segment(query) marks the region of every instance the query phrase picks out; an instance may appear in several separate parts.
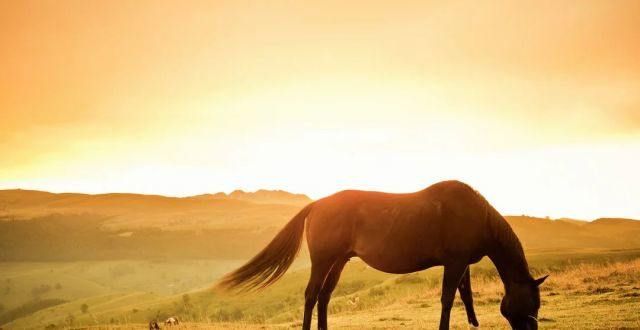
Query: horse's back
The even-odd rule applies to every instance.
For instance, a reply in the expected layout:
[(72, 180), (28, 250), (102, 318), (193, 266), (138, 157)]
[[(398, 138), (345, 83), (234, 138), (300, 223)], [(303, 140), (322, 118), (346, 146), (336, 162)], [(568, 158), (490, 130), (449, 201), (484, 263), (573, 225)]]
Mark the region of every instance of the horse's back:
[(343, 191), (318, 201), (309, 216), (307, 227), (307, 239), (312, 256), (338, 254), (357, 255), (374, 267), (384, 271), (397, 273), (414, 271), (442, 263), (444, 259), (457, 255), (464, 257), (475, 253), (482, 245), (484, 220), (486, 209), (485, 200), (466, 184), (456, 181), (444, 181), (433, 185), (419, 192), (406, 194), (395, 194), (353, 190)]

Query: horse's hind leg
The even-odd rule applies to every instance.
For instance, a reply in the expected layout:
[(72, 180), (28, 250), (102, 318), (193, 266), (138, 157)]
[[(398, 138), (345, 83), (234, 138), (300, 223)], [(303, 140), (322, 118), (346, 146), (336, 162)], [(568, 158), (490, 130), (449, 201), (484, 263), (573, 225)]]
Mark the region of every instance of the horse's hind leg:
[(312, 259), (311, 275), (305, 292), (305, 300), (303, 324), (303, 330), (310, 330), (313, 310), (318, 299), (318, 296), (326, 277), (330, 270), (334, 260), (328, 261), (315, 261)]
[(469, 324), (474, 327), (478, 327), (479, 325), (474, 309), (470, 278), (470, 271), (468, 266), (458, 286), (459, 293), (465, 307), (468, 319)]
[(328, 330), (327, 315), (327, 310), (331, 295), (337, 284), (339, 280), (342, 271), (349, 258), (341, 258), (336, 261), (333, 265), (320, 291), (318, 299), (318, 329), (323, 330)]

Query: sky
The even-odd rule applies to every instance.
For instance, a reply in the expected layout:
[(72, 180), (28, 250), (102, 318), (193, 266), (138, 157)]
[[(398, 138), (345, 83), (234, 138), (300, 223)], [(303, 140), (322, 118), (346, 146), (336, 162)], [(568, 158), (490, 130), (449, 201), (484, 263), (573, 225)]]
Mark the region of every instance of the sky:
[(131, 192), (180, 196), (231, 190), (282, 189), (319, 198), (345, 188), (408, 193), (442, 180), (459, 179), (479, 190), (501, 213), (591, 219), (602, 217), (640, 217), (640, 2), (636, 1), (342, 1), (25, 1), (0, 1), (0, 189), (19, 188), (66, 192)]

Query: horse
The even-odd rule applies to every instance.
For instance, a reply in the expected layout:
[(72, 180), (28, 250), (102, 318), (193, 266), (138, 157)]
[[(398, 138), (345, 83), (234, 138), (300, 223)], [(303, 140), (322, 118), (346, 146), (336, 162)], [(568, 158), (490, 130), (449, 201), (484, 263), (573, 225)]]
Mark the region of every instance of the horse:
[(169, 317), (164, 323), (164, 324), (169, 326), (178, 325), (179, 323), (178, 319), (175, 317)]
[(339, 280), (341, 272), (350, 258), (357, 257), (373, 268), (387, 273), (404, 274), (423, 270), (435, 266), (444, 266), (441, 296), (441, 313), (439, 329), (449, 329), (450, 314), (457, 290), (465, 307), (469, 324), (475, 328), (479, 325), (473, 306), (469, 267), (486, 256), (493, 262), (504, 285), (505, 293), (499, 309), (514, 330), (536, 330), (540, 304), (539, 287), (549, 275), (534, 280), (530, 272), (521, 243), (508, 223), (482, 195), (465, 183), (453, 180), (436, 183), (418, 192), (399, 194), (370, 191), (348, 190), (339, 192), (311, 203), (294, 216), (264, 249), (244, 265), (223, 277), (217, 284), (218, 288), (250, 291), (267, 287), (282, 277), (296, 257), (305, 233), (311, 262), (311, 273), (304, 295), (305, 299), (302, 329), (311, 329), (312, 313), (317, 302), (318, 329), (327, 329), (327, 310), (331, 295)]
[(149, 322), (149, 330), (160, 330), (160, 328), (157, 322), (158, 321), (153, 320)]

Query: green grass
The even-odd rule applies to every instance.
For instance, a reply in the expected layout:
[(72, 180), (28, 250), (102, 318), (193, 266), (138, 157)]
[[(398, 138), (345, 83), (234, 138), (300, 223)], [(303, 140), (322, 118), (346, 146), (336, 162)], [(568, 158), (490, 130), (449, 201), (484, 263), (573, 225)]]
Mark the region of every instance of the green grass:
[(214, 261), (198, 260), (176, 261), (139, 261), (124, 260), (120, 261), (21, 263), (16, 262), (0, 263), (0, 299), (6, 310), (38, 298), (58, 298), (71, 301), (76, 299), (122, 292), (146, 292), (167, 295), (182, 293), (208, 285), (221, 275), (239, 265), (242, 261)]
[[(58, 263), (0, 263), (0, 290), (9, 278), (15, 291), (8, 296), (24, 302), (33, 300), (32, 288), (45, 283), (61, 282), (63, 288), (46, 291), (41, 298), (66, 298), (69, 302), (41, 310), (12, 322), (6, 327), (12, 329), (42, 328), (51, 324), (57, 326), (107, 326), (112, 328), (144, 326), (150, 319), (177, 316), (192, 327), (256, 328), (265, 327), (297, 328), (302, 315), (303, 293), (308, 277), (307, 261), (302, 255), (295, 267), (280, 281), (266, 290), (251, 294), (233, 295), (213, 291), (210, 287), (220, 275), (238, 265), (238, 261), (187, 261), (165, 262), (133, 261)], [(598, 251), (575, 251), (531, 253), (528, 258), (534, 273), (550, 273), (551, 277), (542, 288), (541, 328), (640, 328), (640, 271), (640, 250)], [(347, 265), (330, 305), (330, 324), (338, 328), (434, 328), (439, 319), (440, 267), (409, 275), (392, 275), (377, 271), (355, 259)], [(504, 328), (506, 323), (499, 313), (499, 304), (503, 289), (491, 263), (486, 259), (472, 267), (472, 283), (478, 316), (482, 326)], [(467, 329), (464, 310), (458, 299), (452, 315), (452, 328)], [(0, 291), (0, 298), (6, 306), (16, 306), (22, 303), (7, 304)], [(90, 307), (85, 314), (81, 310), (82, 303)]]

